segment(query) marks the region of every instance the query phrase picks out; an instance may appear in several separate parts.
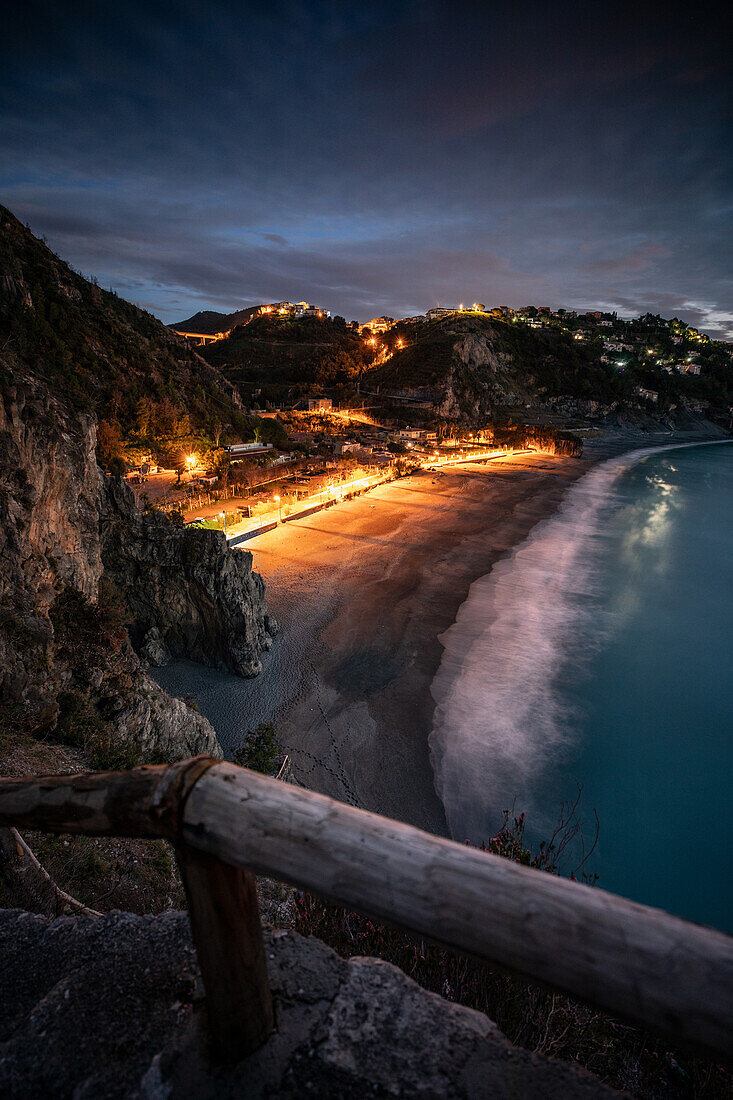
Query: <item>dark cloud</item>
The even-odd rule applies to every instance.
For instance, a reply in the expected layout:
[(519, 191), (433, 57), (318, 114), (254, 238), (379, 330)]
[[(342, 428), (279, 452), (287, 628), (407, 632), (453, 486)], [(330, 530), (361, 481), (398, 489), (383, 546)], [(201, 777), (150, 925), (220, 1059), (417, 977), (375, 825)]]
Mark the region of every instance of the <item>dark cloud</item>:
[(2, 199), (71, 262), (171, 321), (206, 306), (229, 309), (252, 301), (308, 298), (348, 316), (409, 312), (460, 300), (618, 308), (625, 312), (670, 309), (716, 334), (733, 334), (731, 303), (729, 76), (725, 14), (644, 4), (508, 4), (415, 2), (387, 3), (275, 2), (267, 5), (129, 0), (113, 6), (88, 3), (47, 4), (32, 0), (19, 11), (0, 46)]

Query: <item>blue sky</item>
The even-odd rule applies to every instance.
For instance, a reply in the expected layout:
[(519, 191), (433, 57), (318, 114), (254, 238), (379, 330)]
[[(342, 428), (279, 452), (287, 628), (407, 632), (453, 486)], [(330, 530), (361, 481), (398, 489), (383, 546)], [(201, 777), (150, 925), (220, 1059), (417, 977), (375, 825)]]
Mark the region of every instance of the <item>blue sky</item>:
[(206, 307), (228, 311), (259, 301), (309, 299), (349, 318), (420, 312), (438, 303), (536, 304), (678, 315), (713, 335), (733, 339), (731, 239), (730, 18), (718, 7), (636, 4), (344, 3), (41, 3), (31, 0), (18, 11), (0, 46), (0, 199), (70, 263), (170, 322)]

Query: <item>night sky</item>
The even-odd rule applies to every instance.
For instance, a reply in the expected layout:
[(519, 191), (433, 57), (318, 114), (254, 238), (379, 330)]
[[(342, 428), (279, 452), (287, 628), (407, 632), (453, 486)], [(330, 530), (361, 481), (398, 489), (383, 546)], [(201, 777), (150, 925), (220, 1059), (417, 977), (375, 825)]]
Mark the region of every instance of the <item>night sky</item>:
[(305, 299), (351, 318), (417, 313), (439, 303), (531, 304), (679, 315), (714, 336), (733, 339), (731, 199), (731, 23), (724, 6), (572, 3), (208, 3), (37, 3), (16, 6), (0, 42), (0, 199), (70, 263), (170, 322), (207, 307), (229, 311), (260, 301)]

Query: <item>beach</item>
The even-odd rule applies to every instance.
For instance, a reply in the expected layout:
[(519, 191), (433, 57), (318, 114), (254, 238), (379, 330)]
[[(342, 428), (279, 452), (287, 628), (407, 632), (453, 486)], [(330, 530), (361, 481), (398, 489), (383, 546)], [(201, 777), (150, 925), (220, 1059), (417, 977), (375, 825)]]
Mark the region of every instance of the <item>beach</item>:
[(442, 805), (436, 794), (428, 746), (433, 710), (430, 687), (443, 655), (439, 635), (452, 625), (472, 583), (523, 540), (535, 525), (557, 508), (570, 484), (588, 469), (589, 461), (539, 454), (455, 467), (448, 471), (416, 475), (378, 488), (365, 495), (302, 520), (293, 521), (248, 542), (254, 567), (266, 580), (268, 603), (282, 629), (261, 677), (246, 684), (251, 713), (274, 719), (280, 744), (291, 757), (295, 780), (320, 792), (437, 833), (448, 832)]
[(588, 441), (582, 458), (524, 454), (402, 478), (303, 519), (290, 521), (247, 542), (242, 548), (253, 554), (253, 567), (266, 580), (268, 605), (281, 626), (271, 651), (263, 655), (263, 672), (251, 681), (183, 660), (154, 671), (155, 678), (174, 695), (192, 695), (214, 725), (227, 756), (232, 756), (258, 722), (273, 721), (282, 751), (289, 756), (295, 783), (438, 834), (448, 835), (446, 815), (436, 787), (430, 742), (435, 716), (434, 685), (444, 654), (443, 642), (472, 586), (523, 543), (539, 522), (555, 514), (571, 486), (597, 463), (631, 449), (695, 440), (708, 433), (618, 432)]

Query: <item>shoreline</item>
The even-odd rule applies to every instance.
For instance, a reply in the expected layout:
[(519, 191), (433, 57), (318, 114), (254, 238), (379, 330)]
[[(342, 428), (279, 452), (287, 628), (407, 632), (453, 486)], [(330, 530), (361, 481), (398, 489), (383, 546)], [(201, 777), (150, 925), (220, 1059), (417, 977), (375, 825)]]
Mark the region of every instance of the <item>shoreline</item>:
[(614, 506), (615, 487), (621, 474), (649, 458), (680, 449), (729, 445), (733, 440), (688, 440), (625, 449), (594, 463), (570, 488), (559, 508), (541, 522), (488, 573), (474, 581), (453, 623), (440, 638), (444, 653), (430, 689), (435, 703), (430, 743), (436, 786), (446, 811), (451, 838), (479, 843), (486, 838), (486, 822), (519, 798), (519, 807), (541, 821), (544, 832), (552, 832), (554, 821), (534, 801), (538, 777), (553, 757), (555, 767), (573, 741), (572, 731), (581, 716), (557, 701), (554, 685), (563, 668), (582, 666), (604, 634), (604, 624), (590, 619), (583, 603), (594, 591), (593, 567), (598, 558), (597, 541)]
[(453, 625), (472, 584), (508, 556), (525, 540), (535, 526), (556, 512), (569, 487), (597, 463), (630, 449), (699, 440), (662, 433), (620, 433), (591, 441), (581, 459), (537, 454), (415, 475), (377, 488), (361, 497), (258, 536), (245, 545), (253, 554), (253, 568), (265, 578), (269, 606), (282, 628), (258, 678), (248, 681), (186, 663), (155, 671), (160, 684), (176, 694), (192, 692), (215, 727), (229, 756), (250, 727), (272, 719), (283, 750), (291, 756), (295, 781), (316, 791), (442, 835), (449, 835), (445, 813), (436, 791), (429, 744), (435, 706), (430, 689), (444, 655), (439, 637)]

